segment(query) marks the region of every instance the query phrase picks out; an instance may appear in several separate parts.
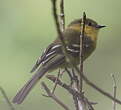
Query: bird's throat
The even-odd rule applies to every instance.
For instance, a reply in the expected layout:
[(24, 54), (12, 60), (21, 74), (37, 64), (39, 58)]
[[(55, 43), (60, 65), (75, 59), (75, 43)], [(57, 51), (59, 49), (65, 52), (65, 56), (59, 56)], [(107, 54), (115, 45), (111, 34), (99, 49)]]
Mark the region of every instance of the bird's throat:
[[(85, 25), (85, 36), (87, 36), (91, 38), (91, 40), (96, 41), (97, 40), (98, 30), (93, 27)], [(81, 32), (82, 27), (81, 29), (80, 24), (75, 24), (77, 25), (69, 26), (68, 28), (76, 31)]]

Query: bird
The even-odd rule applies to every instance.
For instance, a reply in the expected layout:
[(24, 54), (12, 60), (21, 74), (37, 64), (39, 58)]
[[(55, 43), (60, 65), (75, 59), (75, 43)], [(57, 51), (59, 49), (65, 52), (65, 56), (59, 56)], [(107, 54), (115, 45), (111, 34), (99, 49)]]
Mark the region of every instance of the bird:
[[(35, 73), (32, 77), (20, 90), (13, 99), (12, 102), (17, 104), (21, 104), (24, 100), (31, 90), (36, 84), (47, 72), (56, 70), (56, 69), (68, 67), (71, 68), (70, 64), (67, 61), (63, 52), (62, 45), (62, 44), (58, 36), (57, 37), (47, 48), (46, 48), (42, 54), (37, 60), (31, 71), (31, 72), (35, 72)], [(80, 44), (80, 38), (82, 26), (81, 24), (82, 22), (82, 18), (78, 19), (76, 19), (71, 22), (62, 33), (64, 41), (65, 41), (67, 53), (71, 56), (74, 65), (79, 65)], [(85, 26), (83, 44), (83, 61), (85, 61), (92, 53), (95, 50), (97, 42), (99, 30), (106, 26), (102, 25), (100, 25), (95, 21), (89, 18), (86, 18), (85, 22)]]

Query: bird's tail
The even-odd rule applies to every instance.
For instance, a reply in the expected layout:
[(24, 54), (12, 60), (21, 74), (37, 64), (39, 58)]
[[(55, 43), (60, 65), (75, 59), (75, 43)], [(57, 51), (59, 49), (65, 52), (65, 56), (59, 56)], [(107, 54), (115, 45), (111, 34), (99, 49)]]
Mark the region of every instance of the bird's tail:
[(47, 63), (47, 64), (44, 65), (39, 68), (35, 74), (34, 76), (33, 74), (33, 76), (24, 86), (17, 94), (13, 99), (13, 103), (21, 104), (24, 100), (30, 91), (38, 81), (38, 80), (42, 78), (43, 75), (47, 72), (49, 71), (47, 70), (52, 70), (59, 67), (60, 65), (64, 63), (65, 60), (64, 59), (65, 56), (63, 54), (61, 55), (62, 54), (58, 55), (54, 56), (54, 57), (50, 62), (50, 59)]
[(46, 70), (48, 69), (40, 68), (34, 76), (33, 74), (33, 76), (24, 86), (16, 95), (13, 99), (13, 103), (21, 104), (24, 100), (30, 91), (38, 81), (41, 77), (42, 79), (42, 76), (48, 71)]

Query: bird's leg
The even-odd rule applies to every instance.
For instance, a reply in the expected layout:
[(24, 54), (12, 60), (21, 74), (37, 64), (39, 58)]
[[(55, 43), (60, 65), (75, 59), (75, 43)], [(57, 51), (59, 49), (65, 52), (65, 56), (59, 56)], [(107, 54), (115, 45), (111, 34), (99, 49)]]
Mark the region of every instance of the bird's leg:
[(54, 83), (54, 86), (52, 90), (52, 93), (53, 95), (57, 86), (57, 81), (59, 78), (61, 74), (61, 72), (59, 68), (58, 74)]
[(79, 87), (79, 81), (78, 77), (75, 73), (73, 68), (72, 68), (73, 80), (76, 84), (77, 88)]
[(73, 68), (71, 72), (66, 68), (65, 69), (69, 77), (71, 82), (70, 83), (71, 87), (72, 85), (75, 81), (78, 81), (78, 77), (75, 75), (74, 70)]
[(61, 73), (60, 71), (60, 78), (62, 78), (64, 71), (65, 73), (65, 68)]
[[(54, 83), (54, 86), (51, 93), (54, 94), (55, 90), (57, 86), (57, 81), (61, 75), (61, 73), (62, 75), (64, 71), (61, 72), (59, 68), (58, 74)], [(42, 95), (46, 97), (50, 97), (50, 96), (43, 94)]]
[(71, 82), (70, 83), (71, 86), (73, 83), (73, 78), (72, 74), (67, 67), (66, 69), (65, 67), (65, 70), (67, 73), (69, 77)]

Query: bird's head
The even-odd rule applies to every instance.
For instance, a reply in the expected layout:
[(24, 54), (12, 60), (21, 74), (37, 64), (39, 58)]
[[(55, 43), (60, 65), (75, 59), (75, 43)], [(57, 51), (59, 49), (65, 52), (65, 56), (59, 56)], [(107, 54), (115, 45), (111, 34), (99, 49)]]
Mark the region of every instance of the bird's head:
[[(92, 40), (96, 40), (97, 38), (97, 37), (99, 30), (103, 28), (103, 27), (107, 27), (103, 25), (99, 25), (98, 23), (91, 19), (87, 18), (86, 17), (85, 24), (85, 35), (89, 37), (91, 37)], [(82, 20), (83, 19), (78, 19), (73, 21), (68, 25), (69, 30), (70, 29), (72, 29), (76, 31), (81, 32), (82, 26), (81, 24)]]

